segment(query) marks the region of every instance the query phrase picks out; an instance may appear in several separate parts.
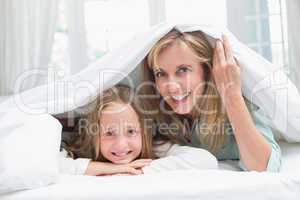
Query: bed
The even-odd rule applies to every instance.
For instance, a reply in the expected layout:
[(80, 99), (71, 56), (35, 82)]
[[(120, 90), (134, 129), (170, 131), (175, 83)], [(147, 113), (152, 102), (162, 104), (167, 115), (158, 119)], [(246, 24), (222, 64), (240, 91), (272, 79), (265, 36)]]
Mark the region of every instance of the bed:
[[(48, 181), (48, 174), (55, 174), (55, 160), (61, 133), (60, 124), (48, 116), (73, 111), (80, 106), (87, 104), (89, 99), (94, 98), (97, 94), (119, 82), (136, 69), (153, 45), (162, 37), (174, 27), (183, 32), (202, 30), (210, 40), (212, 44), (223, 34), (228, 35), (235, 55), (241, 65), (243, 94), (264, 110), (267, 116), (272, 120), (271, 127), (283, 133), (282, 137), (291, 142), (300, 142), (300, 111), (300, 96), (297, 89), (283, 72), (240, 42), (228, 31), (205, 25), (167, 25), (161, 24), (135, 36), (121, 47), (113, 51), (80, 72), (61, 81), (51, 83), (28, 90), (0, 104), (0, 116), (2, 120), (0, 126), (0, 132), (9, 141), (0, 153), (6, 155), (6, 160), (1, 157), (3, 162), (0, 166), (6, 168), (10, 173), (4, 173), (11, 184), (4, 179), (0, 179), (0, 185), (8, 185), (9, 191), (15, 191), (14, 183), (19, 183), (17, 188), (26, 188), (21, 180), (14, 177), (22, 177), (26, 186), (46, 185)], [(283, 164), (281, 173), (263, 173), (238, 171), (237, 163), (233, 161), (220, 162), (220, 170), (197, 170), (173, 171), (151, 175), (129, 176), (98, 177), (59, 175), (58, 181), (54, 184), (34, 189), (0, 194), (0, 200), (20, 200), (87, 199), (144, 199), (198, 199), (205, 198), (205, 200), (228, 199), (281, 199), (300, 199), (300, 143), (294, 144), (280, 143), (283, 151)], [(35, 114), (45, 110), (40, 108), (45, 108), (47, 112), (44, 117)], [(31, 162), (26, 162), (28, 158), (18, 155), (27, 155), (31, 156)], [(284, 87), (284, 93), (274, 95), (277, 90), (283, 91)], [(45, 139), (52, 142), (43, 143), (39, 142)], [(44, 174), (44, 183), (40, 176)], [(88, 90), (78, 90), (82, 87)], [(26, 174), (21, 170), (25, 168)], [(15, 176), (15, 171), (20, 173)], [(88, 82), (90, 87), (85, 86)]]
[(254, 199), (261, 200), (272, 199), (295, 199), (299, 200), (300, 196), (300, 144), (291, 144), (280, 142), (283, 154), (282, 173), (273, 173), (243, 172), (236, 167), (237, 162), (231, 161), (220, 162), (220, 170), (195, 170), (175, 171), (151, 175), (129, 176), (95, 177), (67, 175), (60, 175), (57, 183), (37, 189), (8, 193), (0, 196), (0, 200), (47, 200), (62, 199), (66, 200), (89, 199), (103, 199), (107, 200), (114, 199), (141, 199), (145, 200), (152, 199), (204, 199), (208, 200), (225, 199), (235, 199), (239, 200)]

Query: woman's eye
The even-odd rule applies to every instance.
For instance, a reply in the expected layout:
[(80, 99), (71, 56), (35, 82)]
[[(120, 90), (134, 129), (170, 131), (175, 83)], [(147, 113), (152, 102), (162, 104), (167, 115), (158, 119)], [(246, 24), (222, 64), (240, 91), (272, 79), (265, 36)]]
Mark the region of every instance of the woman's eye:
[(156, 78), (159, 78), (164, 76), (164, 73), (162, 72), (156, 72), (155, 75)]
[(187, 67), (182, 67), (177, 71), (180, 73), (184, 73), (189, 71), (191, 70)]

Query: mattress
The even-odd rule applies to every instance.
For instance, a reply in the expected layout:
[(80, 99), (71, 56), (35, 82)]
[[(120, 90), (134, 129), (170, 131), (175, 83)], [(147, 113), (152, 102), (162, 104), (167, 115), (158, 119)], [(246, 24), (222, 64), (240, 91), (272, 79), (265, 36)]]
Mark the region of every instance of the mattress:
[(81, 199), (106, 199), (129, 199), (133, 200), (138, 199), (148, 200), (153, 199), (200, 199), (202, 198), (207, 200), (228, 199), (247, 200), (260, 199), (264, 200), (269, 199), (276, 199), (280, 200), (285, 199), (295, 199), (299, 200), (300, 196), (300, 144), (294, 144), (280, 143), (283, 154), (282, 173), (252, 172), (235, 171), (239, 170), (235, 162), (231, 161), (219, 163), (221, 170), (189, 170), (173, 171), (164, 173), (148, 175), (132, 176), (91, 177), (87, 176), (60, 175), (58, 183), (41, 188), (10, 193), (0, 196), (1, 200), (22, 200), (26, 199), (35, 200), (33, 199), (41, 200), (70, 199), (74, 200)]

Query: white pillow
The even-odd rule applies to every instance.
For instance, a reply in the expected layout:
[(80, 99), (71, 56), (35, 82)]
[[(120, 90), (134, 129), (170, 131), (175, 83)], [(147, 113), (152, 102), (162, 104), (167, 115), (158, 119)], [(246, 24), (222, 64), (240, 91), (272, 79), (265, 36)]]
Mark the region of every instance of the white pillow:
[(58, 177), (58, 157), (62, 125), (57, 120), (50, 115), (46, 114), (38, 115), (32, 115), (17, 111), (0, 115), (0, 165), (0, 194), (13, 191), (41, 187), (55, 182)]

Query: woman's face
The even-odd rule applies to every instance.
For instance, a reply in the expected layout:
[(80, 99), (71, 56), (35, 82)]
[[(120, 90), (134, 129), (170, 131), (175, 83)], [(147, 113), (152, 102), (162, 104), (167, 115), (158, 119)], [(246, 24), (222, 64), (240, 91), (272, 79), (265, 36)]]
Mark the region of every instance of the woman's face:
[(142, 148), (142, 141), (141, 130), (138, 116), (134, 110), (130, 105), (126, 105), (121, 103), (114, 103), (102, 110), (100, 120), (100, 138), (99, 136), (100, 149), (99, 149), (101, 153), (105, 158), (113, 163), (119, 164), (123, 164), (128, 163), (136, 159), (140, 155)]
[(192, 110), (197, 101), (197, 96), (202, 94), (204, 83), (203, 68), (199, 61), (196, 57), (193, 51), (189, 48), (185, 46), (176, 43), (162, 51), (158, 57), (156, 63), (158, 65), (153, 67), (155, 79), (155, 83), (158, 90), (165, 101), (172, 109), (172, 110), (178, 114), (189, 114)]

